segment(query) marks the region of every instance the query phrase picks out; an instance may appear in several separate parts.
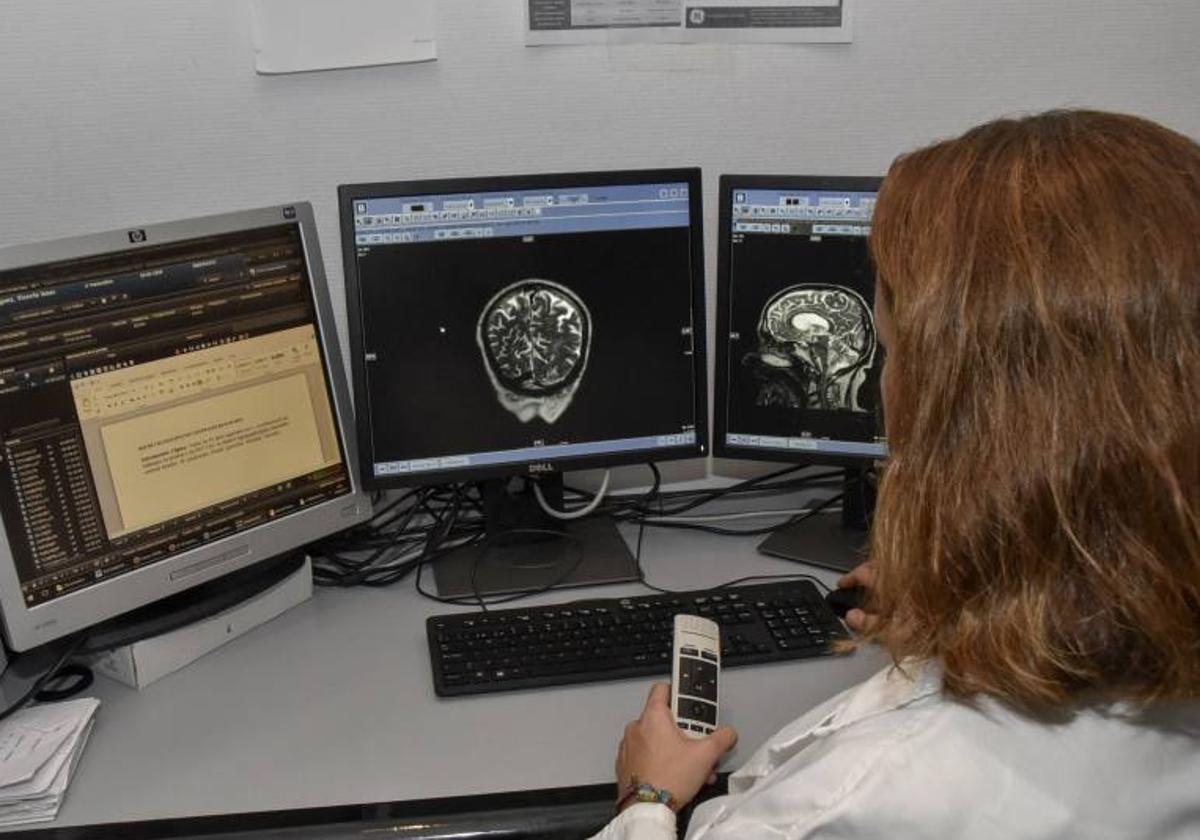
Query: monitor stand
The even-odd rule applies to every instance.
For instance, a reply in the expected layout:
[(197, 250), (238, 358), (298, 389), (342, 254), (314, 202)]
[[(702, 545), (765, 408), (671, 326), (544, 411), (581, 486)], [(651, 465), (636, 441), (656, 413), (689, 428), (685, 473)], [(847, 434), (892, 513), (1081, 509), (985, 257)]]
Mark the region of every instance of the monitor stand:
[[(435, 562), (434, 573), (439, 596), (453, 598), (511, 594), (554, 588), (576, 587), (639, 580), (638, 566), (612, 519), (600, 516), (568, 521), (553, 519), (542, 510), (528, 482), (519, 492), (512, 492), (509, 478), (482, 481), (478, 486), (483, 500), (486, 538), (482, 543), (461, 547)], [(562, 510), (563, 490), (561, 473), (539, 479), (543, 494), (551, 507)]]
[(868, 469), (864, 468), (847, 468), (843, 476), (843, 500), (841, 513), (820, 513), (779, 529), (758, 546), (759, 553), (843, 572), (847, 572), (866, 560), (869, 525), (875, 503), (875, 486), (868, 478)]
[(29, 700), (40, 683), (70, 657), (107, 650), (166, 633), (209, 617), (255, 596), (287, 578), (302, 566), (307, 557), (302, 550), (260, 562), (105, 622), (87, 630), (17, 654), (0, 649), (0, 712), (5, 712)]
[(0, 715), (5, 716), (30, 700), (40, 684), (73, 654), (76, 637), (65, 637), (21, 653), (10, 652), (0, 646)]
[(147, 638), (155, 637), (213, 616), (252, 598), (287, 578), (303, 566), (307, 555), (302, 551), (295, 551), (265, 560), (184, 591), (98, 625), (89, 630), (78, 653), (97, 652), (123, 646)]

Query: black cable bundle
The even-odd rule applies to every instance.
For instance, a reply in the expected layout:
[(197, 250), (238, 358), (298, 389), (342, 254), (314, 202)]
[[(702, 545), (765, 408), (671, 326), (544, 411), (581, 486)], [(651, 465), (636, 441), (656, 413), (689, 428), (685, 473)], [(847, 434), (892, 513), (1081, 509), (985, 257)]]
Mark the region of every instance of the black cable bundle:
[[(474, 484), (448, 484), (412, 489), (385, 503), (368, 521), (346, 531), (311, 544), (307, 549), (314, 560), (314, 584), (330, 587), (389, 586), (416, 572), (415, 587), (423, 596), (442, 603), (481, 607), (505, 603), (549, 590), (573, 573), (583, 555), (553, 583), (534, 591), (514, 593), (487, 599), (477, 592), (471, 597), (446, 598), (431, 593), (422, 586), (422, 570), (458, 548), (474, 545), (483, 548), (506, 539), (541, 534), (573, 539), (565, 534), (535, 529), (518, 529), (488, 536), (485, 531), (482, 500)], [(825, 511), (842, 499), (841, 493), (830, 496), (804, 512), (775, 525), (750, 529), (730, 529), (692, 522), (665, 521), (730, 496), (761, 497), (840, 483), (842, 472), (835, 470), (800, 476), (809, 466), (791, 467), (717, 490), (661, 492), (662, 476), (655, 464), (649, 464), (654, 480), (646, 493), (633, 498), (610, 498), (602, 502), (590, 516), (610, 516), (613, 520), (639, 526), (634, 558), (641, 584), (657, 592), (670, 593), (647, 582), (640, 562), (645, 527), (688, 529), (729, 536), (761, 536)], [(594, 494), (566, 487), (569, 496), (585, 505), (595, 500)], [(774, 577), (811, 577), (807, 575), (782, 575)]]

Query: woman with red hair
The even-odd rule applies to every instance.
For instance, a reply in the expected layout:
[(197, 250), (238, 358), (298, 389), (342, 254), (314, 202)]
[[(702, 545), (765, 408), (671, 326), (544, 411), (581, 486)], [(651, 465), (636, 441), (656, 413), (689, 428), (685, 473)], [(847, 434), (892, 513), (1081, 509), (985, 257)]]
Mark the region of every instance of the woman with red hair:
[[(836, 838), (1159, 838), (1200, 838), (1200, 145), (1143, 118), (1071, 110), (992, 123), (896, 160), (880, 192), (871, 239), (878, 279), (875, 317), (888, 354), (882, 383), (889, 447), (872, 533), (871, 563), (844, 582), (870, 584), (866, 611), (849, 615), (861, 638), (883, 644), (896, 664), (787, 726), (730, 778), (730, 793), (697, 807), (687, 835), (698, 840)], [(668, 801), (666, 805), (625, 797), (623, 810), (598, 837), (646, 840), (675, 837), (675, 810), (693, 799), (736, 738), (729, 728), (694, 742), (675, 730), (664, 685), (655, 687), (640, 719), (628, 726), (618, 754), (618, 784)]]

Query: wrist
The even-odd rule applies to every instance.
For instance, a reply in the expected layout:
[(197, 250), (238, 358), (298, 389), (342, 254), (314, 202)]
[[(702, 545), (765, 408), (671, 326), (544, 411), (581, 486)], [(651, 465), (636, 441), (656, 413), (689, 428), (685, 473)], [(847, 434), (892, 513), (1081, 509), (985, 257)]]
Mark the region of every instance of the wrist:
[(677, 812), (681, 806), (672, 792), (664, 788), (657, 787), (649, 783), (641, 781), (634, 775), (627, 785), (619, 790), (616, 806), (616, 811), (620, 812), (632, 805), (642, 803), (655, 803), (664, 805), (673, 812)]

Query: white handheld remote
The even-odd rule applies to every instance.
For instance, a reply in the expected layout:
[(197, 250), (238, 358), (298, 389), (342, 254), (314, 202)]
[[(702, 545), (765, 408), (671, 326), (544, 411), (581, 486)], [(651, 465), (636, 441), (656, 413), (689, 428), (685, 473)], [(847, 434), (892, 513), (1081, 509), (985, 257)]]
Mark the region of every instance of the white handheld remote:
[(674, 634), (671, 696), (672, 712), (677, 725), (686, 735), (696, 738), (704, 737), (716, 729), (718, 722), (718, 686), (720, 666), (720, 641), (718, 624), (707, 619), (690, 615), (676, 615), (674, 621)]

